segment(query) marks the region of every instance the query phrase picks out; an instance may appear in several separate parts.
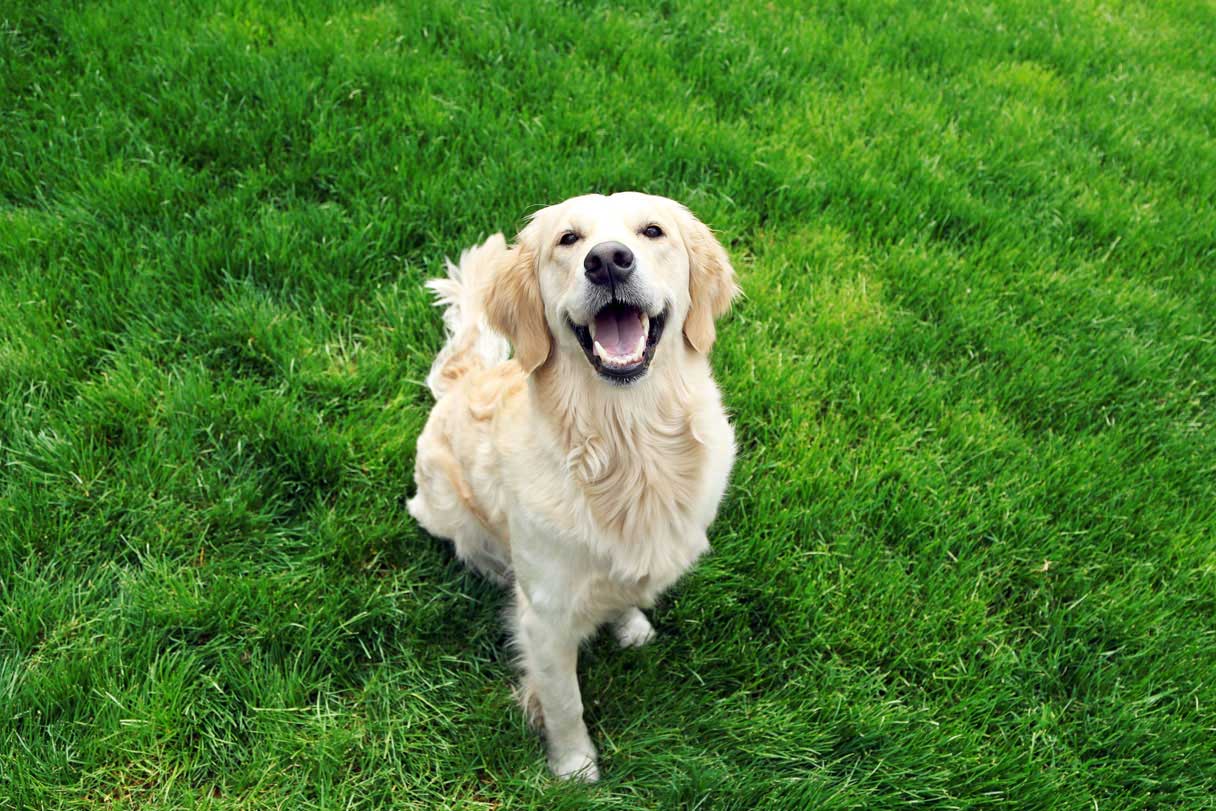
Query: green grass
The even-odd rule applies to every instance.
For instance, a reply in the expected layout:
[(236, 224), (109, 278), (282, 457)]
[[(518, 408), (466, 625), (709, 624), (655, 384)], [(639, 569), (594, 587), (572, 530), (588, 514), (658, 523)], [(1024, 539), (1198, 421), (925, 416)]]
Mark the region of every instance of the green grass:
[[(429, 3), (225, 2), (181, 4), (0, 0), (0, 808), (309, 808), (1118, 809), (1214, 807), (1216, 772), (1216, 9), (1208, 2), (821, 3)], [(414, 442), (431, 402), (421, 382), (442, 334), (421, 282), (465, 246), (567, 195), (636, 188), (686, 201), (731, 247), (747, 296), (723, 328), (713, 361), (741, 439), (733, 485), (710, 537), (716, 550), (655, 611), (656, 645), (625, 653), (600, 638), (583, 655), (583, 689), (606, 780), (592, 789), (554, 784), (512, 698), (499, 592), (465, 572), (406, 516)]]

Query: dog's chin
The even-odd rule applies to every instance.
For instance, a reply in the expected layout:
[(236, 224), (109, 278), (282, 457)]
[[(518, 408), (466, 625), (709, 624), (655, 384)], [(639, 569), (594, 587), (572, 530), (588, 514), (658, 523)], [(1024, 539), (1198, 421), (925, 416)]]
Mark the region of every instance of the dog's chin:
[(567, 318), (568, 325), (574, 334), (592, 368), (604, 380), (619, 385), (630, 385), (645, 376), (653, 359), (665, 325), (667, 310), (651, 316), (642, 307), (619, 301), (612, 301), (600, 308), (586, 325), (577, 324)]

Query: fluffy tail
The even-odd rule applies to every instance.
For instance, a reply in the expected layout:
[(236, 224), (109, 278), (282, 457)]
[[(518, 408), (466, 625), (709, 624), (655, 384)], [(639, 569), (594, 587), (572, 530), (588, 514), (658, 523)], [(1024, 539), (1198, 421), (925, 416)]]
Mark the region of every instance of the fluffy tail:
[(457, 264), (446, 261), (447, 278), (430, 279), (426, 284), (436, 296), (436, 306), (445, 308), (443, 318), (447, 340), (434, 361), (426, 382), (436, 400), (470, 370), (492, 366), (507, 360), (509, 356), (509, 342), (490, 328), (484, 314), (479, 291), (508, 250), (502, 233), (492, 236), (480, 245), (464, 250)]

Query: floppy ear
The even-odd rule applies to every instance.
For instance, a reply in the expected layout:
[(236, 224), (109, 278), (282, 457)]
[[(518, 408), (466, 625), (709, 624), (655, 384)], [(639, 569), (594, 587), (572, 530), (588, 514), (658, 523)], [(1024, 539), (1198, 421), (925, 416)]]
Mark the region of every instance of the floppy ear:
[(484, 288), (483, 299), (487, 320), (492, 328), (509, 339), (514, 349), (514, 354), (526, 374), (530, 374), (548, 359), (551, 344), (550, 335), (545, 319), (536, 264), (536, 252), (521, 240), (508, 251)]
[(690, 263), (689, 276), (690, 308), (683, 327), (684, 336), (693, 349), (707, 355), (715, 341), (716, 333), (714, 320), (728, 311), (734, 298), (740, 293), (733, 268), (723, 247), (710, 230), (687, 209), (681, 207), (681, 233), (688, 250)]

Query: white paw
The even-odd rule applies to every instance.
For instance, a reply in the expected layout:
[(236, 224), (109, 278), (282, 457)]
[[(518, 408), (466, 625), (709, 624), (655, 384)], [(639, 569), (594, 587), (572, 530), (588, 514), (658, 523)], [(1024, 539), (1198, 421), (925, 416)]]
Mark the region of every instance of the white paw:
[(596, 782), (599, 778), (599, 773), (594, 752), (590, 753), (576, 751), (567, 753), (557, 757), (550, 757), (550, 767), (555, 776), (564, 780), (576, 780), (588, 783)]
[(619, 644), (623, 648), (641, 647), (654, 639), (656, 634), (652, 626), (643, 613), (639, 609), (633, 608), (625, 616), (614, 625), (614, 632)]

